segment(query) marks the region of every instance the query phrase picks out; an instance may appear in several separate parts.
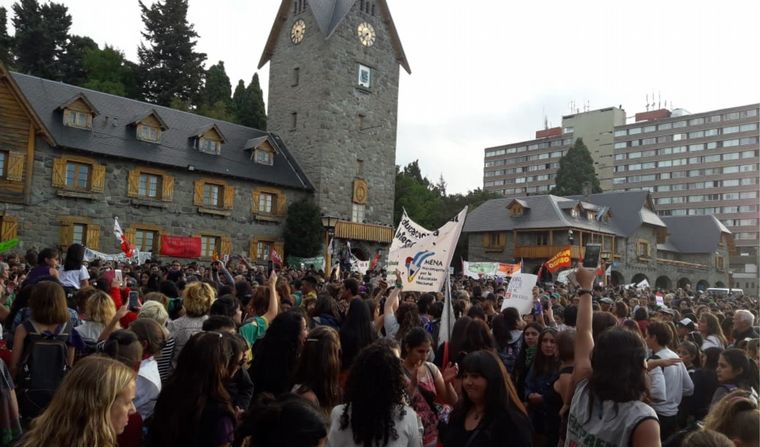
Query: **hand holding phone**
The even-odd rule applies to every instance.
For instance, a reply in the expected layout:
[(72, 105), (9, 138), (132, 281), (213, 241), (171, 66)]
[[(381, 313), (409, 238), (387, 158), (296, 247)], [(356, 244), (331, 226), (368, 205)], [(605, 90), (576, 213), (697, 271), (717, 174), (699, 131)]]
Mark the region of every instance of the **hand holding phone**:
[(128, 308), (131, 310), (135, 310), (139, 309), (140, 305), (139, 300), (139, 295), (138, 291), (130, 291), (128, 297)]
[(117, 268), (114, 272), (114, 280), (118, 282), (119, 283), (119, 287), (123, 287), (123, 275), (122, 270), (118, 269)]
[(599, 263), (601, 252), (601, 244), (587, 244), (585, 247), (585, 251), (583, 261), (583, 268), (590, 269), (598, 269)]

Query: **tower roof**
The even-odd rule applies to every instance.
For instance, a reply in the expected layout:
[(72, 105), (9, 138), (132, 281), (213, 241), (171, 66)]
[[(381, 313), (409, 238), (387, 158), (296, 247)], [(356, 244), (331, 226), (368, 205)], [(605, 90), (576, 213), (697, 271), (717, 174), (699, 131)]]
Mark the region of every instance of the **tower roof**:
[[(308, 5), (314, 16), (318, 26), (326, 39), (329, 39), (337, 28), (343, 21), (357, 0), (309, 0)], [(293, 0), (282, 0), (259, 63), (258, 68), (263, 67), (271, 58), (274, 53), (278, 37), (287, 20), (292, 7)], [(388, 30), (395, 53), (397, 61), (408, 73), (412, 73), (405, 55), (403, 48), (388, 7), (386, 0), (377, 0), (381, 17)]]

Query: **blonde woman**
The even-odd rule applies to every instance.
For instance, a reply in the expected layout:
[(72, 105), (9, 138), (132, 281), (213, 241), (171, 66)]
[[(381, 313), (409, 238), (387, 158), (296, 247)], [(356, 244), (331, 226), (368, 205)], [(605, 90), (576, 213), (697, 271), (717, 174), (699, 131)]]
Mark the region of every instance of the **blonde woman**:
[[(167, 336), (166, 341), (159, 353), (154, 356), (157, 363), (161, 382), (164, 383), (168, 379), (171, 368), (171, 363), (175, 349), (175, 338), (167, 331)], [(154, 320), (165, 329), (169, 316), (165, 307), (157, 300), (153, 301), (146, 301), (140, 310), (138, 316), (138, 320), (145, 318)], [(164, 296), (163, 294), (155, 293), (151, 293), (145, 296), (158, 295)]]
[[(116, 313), (116, 309), (113, 300), (109, 295), (102, 291), (97, 291), (90, 296), (87, 300), (85, 308), (88, 319), (74, 329), (86, 343), (95, 343), (99, 338), (105, 327), (113, 318)], [(119, 329), (118, 323), (114, 329)]]
[(91, 356), (80, 360), (64, 379), (46, 410), (32, 422), (30, 429), (16, 447), (59, 446), (86, 447), (92, 446), (105, 447), (115, 447), (117, 443), (117, 435), (123, 432), (128, 422), (129, 415), (136, 411), (132, 403), (135, 396), (135, 372), (125, 365), (115, 360), (100, 356)]
[(183, 293), (183, 307), (186, 313), (182, 316), (168, 323), (168, 328), (175, 340), (175, 348), (172, 361), (172, 367), (176, 367), (176, 362), (180, 352), (192, 335), (202, 331), (203, 322), (208, 318), (208, 312), (213, 302), (216, 298), (216, 290), (208, 284), (203, 282), (195, 282), (186, 286)]

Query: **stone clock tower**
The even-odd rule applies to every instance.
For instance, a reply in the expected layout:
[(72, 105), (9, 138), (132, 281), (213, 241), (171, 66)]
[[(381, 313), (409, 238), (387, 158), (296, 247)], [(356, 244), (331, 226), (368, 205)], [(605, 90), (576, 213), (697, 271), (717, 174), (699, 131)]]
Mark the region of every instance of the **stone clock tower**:
[(375, 224), (391, 225), (393, 217), (397, 115), (400, 66), (411, 72), (385, 0), (283, 0), (259, 63), (259, 68), (270, 62), (268, 109), (268, 128), (282, 138), (316, 188), (316, 200), (324, 215), (336, 217), (345, 223), (352, 222), (353, 234), (345, 234), (342, 238), (382, 242), (383, 237), (355, 237), (373, 232), (362, 228), (362, 224), (371, 229)]

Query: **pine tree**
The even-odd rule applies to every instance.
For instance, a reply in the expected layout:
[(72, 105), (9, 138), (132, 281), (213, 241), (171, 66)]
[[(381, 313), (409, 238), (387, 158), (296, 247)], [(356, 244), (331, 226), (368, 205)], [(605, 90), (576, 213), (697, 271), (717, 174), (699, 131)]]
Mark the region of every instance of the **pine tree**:
[(256, 72), (249, 84), (243, 91), (243, 81), (240, 80), (235, 90), (233, 97), (233, 110), (236, 118), (236, 122), (244, 126), (256, 128), (262, 130), (266, 130), (266, 114), (262, 91), (259, 82), (258, 74)]
[(234, 119), (233, 120), (235, 123), (242, 124), (242, 117), (244, 116), (244, 112), (246, 99), (246, 90), (244, 81), (240, 78), (232, 96), (232, 100), (231, 107), (233, 114)]
[(62, 81), (73, 85), (82, 86), (86, 81), (88, 76), (85, 64), (85, 58), (89, 50), (98, 50), (98, 44), (92, 39), (87, 37), (72, 35), (67, 44), (65, 53), (61, 57), (59, 68)]
[(14, 44), (15, 66), (19, 71), (54, 80), (62, 80), (60, 62), (66, 51), (69, 36), (68, 32), (72, 22), (65, 5), (54, 3), (48, 3), (40, 6), (37, 0), (21, 0), (13, 5), (14, 16), (12, 20), (15, 30)]
[(6, 65), (10, 65), (12, 61), (11, 49), (12, 45), (12, 40), (7, 31), (7, 11), (5, 7), (0, 7), (0, 62)]
[(230, 121), (235, 121), (235, 115), (233, 112), (230, 80), (226, 73), (223, 61), (219, 61), (219, 63), (210, 67), (206, 72), (206, 80), (202, 95), (204, 100), (199, 108), (198, 113), (205, 116)]
[(146, 7), (142, 1), (139, 2), (145, 29), (142, 35), (146, 41), (139, 46), (138, 53), (140, 64), (140, 77), (142, 84), (142, 91), (145, 100), (169, 107), (172, 102), (186, 104), (191, 108), (196, 107), (199, 103), (204, 76), (203, 64), (207, 55), (195, 51), (198, 35), (187, 20), (188, 0), (163, 0)]
[(555, 187), (552, 189), (551, 194), (561, 196), (584, 194), (584, 185), (590, 186), (590, 193), (598, 193), (602, 192), (599, 181), (595, 171), (592, 158), (587, 148), (580, 137), (575, 142), (575, 143), (560, 160), (560, 166), (557, 172)]

